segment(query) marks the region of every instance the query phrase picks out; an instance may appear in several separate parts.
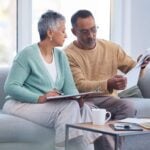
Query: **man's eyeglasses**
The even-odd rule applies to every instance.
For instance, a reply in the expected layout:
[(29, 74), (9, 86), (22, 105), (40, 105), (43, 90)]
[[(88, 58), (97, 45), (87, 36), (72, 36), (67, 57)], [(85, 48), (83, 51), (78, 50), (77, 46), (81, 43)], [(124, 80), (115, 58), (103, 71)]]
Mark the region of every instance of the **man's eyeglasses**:
[(87, 34), (91, 33), (95, 34), (97, 31), (99, 27), (97, 26), (95, 26), (89, 29), (77, 29), (78, 33), (82, 34), (83, 35), (89, 35)]

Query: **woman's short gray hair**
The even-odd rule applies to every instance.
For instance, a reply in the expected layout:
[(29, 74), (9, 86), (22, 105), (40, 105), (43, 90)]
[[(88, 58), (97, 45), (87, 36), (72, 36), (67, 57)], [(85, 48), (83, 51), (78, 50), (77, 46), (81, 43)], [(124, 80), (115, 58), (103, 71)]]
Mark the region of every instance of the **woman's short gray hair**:
[(38, 22), (38, 30), (41, 41), (45, 39), (47, 37), (47, 33), (48, 29), (56, 30), (59, 25), (60, 21), (65, 21), (65, 17), (61, 14), (52, 10), (48, 10), (48, 11), (41, 15), (41, 16)]

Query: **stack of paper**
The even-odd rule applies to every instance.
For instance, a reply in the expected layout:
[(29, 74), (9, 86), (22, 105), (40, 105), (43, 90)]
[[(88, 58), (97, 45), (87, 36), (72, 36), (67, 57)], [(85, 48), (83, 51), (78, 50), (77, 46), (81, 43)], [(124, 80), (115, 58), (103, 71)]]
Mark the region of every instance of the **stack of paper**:
[(118, 121), (120, 122), (131, 123), (137, 124), (147, 129), (150, 129), (150, 118), (128, 118), (124, 119)]

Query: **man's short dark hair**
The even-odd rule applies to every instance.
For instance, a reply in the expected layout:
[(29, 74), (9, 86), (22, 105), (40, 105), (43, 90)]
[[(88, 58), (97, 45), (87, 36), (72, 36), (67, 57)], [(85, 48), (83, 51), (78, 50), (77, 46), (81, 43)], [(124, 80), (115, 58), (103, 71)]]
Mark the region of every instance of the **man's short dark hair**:
[(71, 20), (72, 27), (74, 27), (76, 25), (78, 17), (79, 18), (86, 18), (90, 16), (92, 16), (94, 18), (92, 13), (88, 10), (80, 10), (76, 12), (76, 13), (72, 15)]

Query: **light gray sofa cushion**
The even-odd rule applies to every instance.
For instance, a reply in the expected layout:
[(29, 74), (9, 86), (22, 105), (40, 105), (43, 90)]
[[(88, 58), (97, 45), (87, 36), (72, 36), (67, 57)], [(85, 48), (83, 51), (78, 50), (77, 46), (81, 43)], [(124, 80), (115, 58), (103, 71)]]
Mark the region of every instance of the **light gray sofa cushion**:
[(41, 126), (21, 118), (6, 114), (0, 114), (0, 150), (54, 150), (54, 141), (55, 133), (53, 129), (47, 128)]
[(143, 75), (139, 80), (139, 83), (138, 84), (143, 96), (143, 97), (148, 98), (150, 98), (150, 63), (146, 68)]
[(5, 101), (5, 97), (6, 95), (4, 93), (4, 88), (3, 90), (4, 86), (5, 80), (9, 71), (9, 67), (1, 67), (0, 70), (0, 109), (1, 109)]
[(51, 136), (53, 135), (54, 137), (54, 133), (53, 131), (49, 129), (38, 125), (34, 123), (28, 121), (21, 118), (20, 118), (6, 114), (0, 114), (0, 142), (37, 142), (46, 141), (44, 142), (51, 141), (48, 139), (52, 138)]
[(137, 110), (137, 112), (136, 117), (141, 118), (150, 117), (150, 97), (149, 99), (147, 98), (124, 98), (121, 100), (129, 100), (129, 99), (133, 101), (134, 102), (134, 106)]
[(1, 67), (0, 70), (0, 150), (54, 150), (54, 141), (55, 133), (53, 128), (46, 128), (37, 124), (34, 123), (18, 117), (3, 113), (1, 110), (2, 107), (5, 101), (5, 99), (4, 88), (3, 90), (5, 80), (9, 71), (9, 68), (7, 67)]

